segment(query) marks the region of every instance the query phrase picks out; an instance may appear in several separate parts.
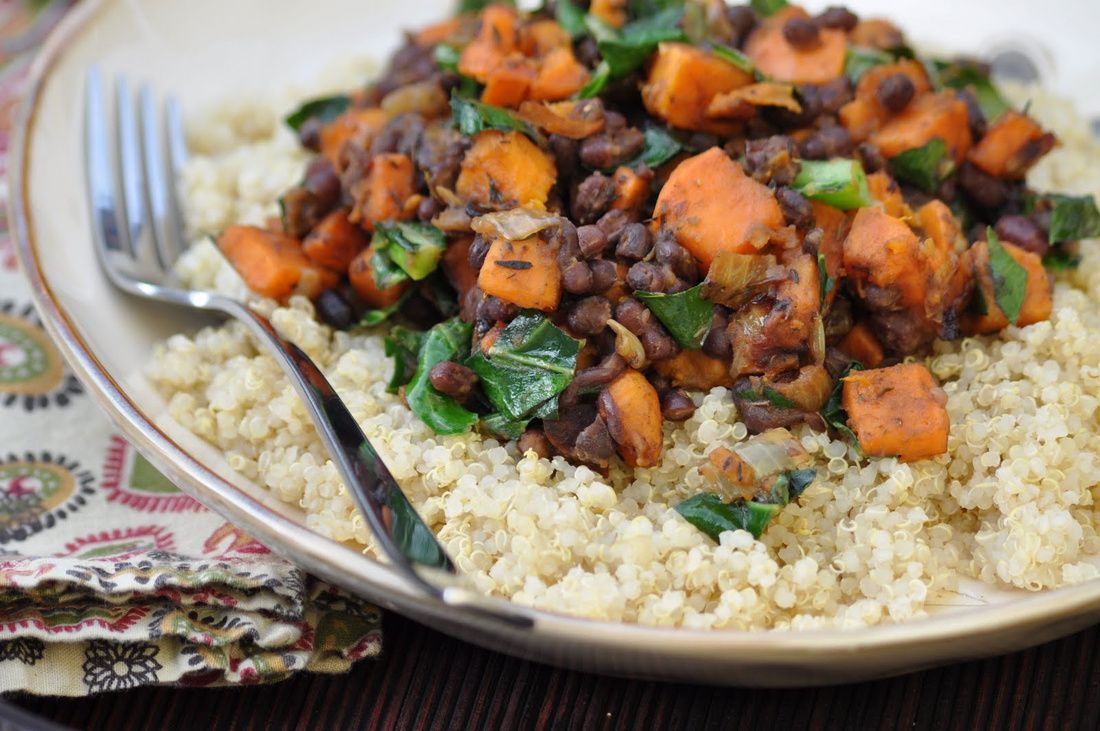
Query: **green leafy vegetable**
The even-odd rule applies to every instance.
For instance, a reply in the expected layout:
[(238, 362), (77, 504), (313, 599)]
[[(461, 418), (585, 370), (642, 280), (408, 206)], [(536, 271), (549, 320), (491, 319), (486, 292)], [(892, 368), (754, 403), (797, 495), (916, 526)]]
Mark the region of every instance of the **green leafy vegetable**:
[(608, 66), (608, 79), (616, 79), (624, 77), (643, 65), (653, 53), (659, 43), (684, 39), (683, 30), (678, 26), (684, 11), (683, 6), (671, 6), (651, 16), (645, 17), (628, 24), (620, 31), (594, 24), (589, 16), (589, 30), (598, 41), (597, 46), (603, 61)]
[(893, 157), (889, 162), (890, 172), (898, 179), (909, 183), (932, 194), (938, 187), (954, 170), (954, 162), (947, 154), (947, 144), (942, 138), (936, 137), (921, 147), (907, 150)]
[(515, 0), (458, 0), (456, 8), (456, 14), (475, 13), (479, 12), (487, 6), (491, 4), (501, 4), (515, 7)]
[(711, 50), (714, 55), (728, 62), (742, 70), (753, 74), (759, 78), (762, 76), (754, 64), (744, 53), (737, 49), (723, 45), (715, 45)]
[(736, 530), (747, 530), (756, 538), (760, 537), (772, 519), (783, 507), (778, 504), (766, 504), (742, 500), (726, 503), (717, 495), (712, 493), (703, 493), (683, 501), (676, 506), (676, 510), (689, 522), (717, 542), (722, 532)]
[(789, 5), (788, 0), (751, 0), (750, 5), (758, 14), (765, 18), (773, 15)]
[(995, 301), (1012, 325), (1016, 323), (1024, 301), (1028, 277), (1028, 273), (1002, 246), (992, 227), (987, 227), (987, 237), (990, 271), (993, 283)]
[(851, 361), (840, 375), (827, 402), (820, 412), (822, 417), (826, 424), (834, 429), (846, 438), (850, 443), (858, 445), (858, 441), (854, 433), (847, 424), (848, 416), (842, 405), (842, 399), (844, 380), (853, 370), (863, 370), (863, 366), (857, 361)]
[(411, 296), (412, 292), (411, 290), (402, 294), (393, 304), (383, 308), (369, 310), (364, 313), (358, 324), (359, 327), (371, 327), (376, 326), (387, 320), (399, 310)]
[(854, 85), (867, 70), (875, 66), (891, 63), (896, 59), (894, 55), (879, 49), (855, 46), (849, 46), (846, 54), (845, 67), (845, 74)]
[(434, 48), (433, 55), (435, 61), (438, 68), (443, 71), (457, 72), (458, 63), (462, 52), (457, 48), (448, 44), (440, 43)]
[(823, 253), (817, 253), (817, 260), (819, 272), (820, 308), (824, 311), (826, 301), (828, 296), (836, 286), (836, 280), (828, 275), (825, 257)]
[(1063, 271), (1077, 269), (1080, 263), (1080, 257), (1069, 253), (1065, 251), (1057, 250), (1050, 253), (1043, 257), (1043, 263), (1044, 267), (1052, 271)]
[(408, 274), (393, 261), (384, 250), (375, 250), (370, 260), (370, 266), (375, 284), (378, 288), (383, 290), (409, 280)]
[(1095, 199), (1091, 196), (1073, 196), (1057, 194), (1047, 196), (1053, 205), (1050, 227), (1049, 239), (1052, 244), (1100, 236), (1100, 212), (1097, 208)]
[(406, 388), (406, 401), (413, 412), (439, 435), (464, 433), (478, 421), (478, 415), (465, 408), (451, 397), (441, 393), (431, 385), (429, 374), (432, 368), (440, 362), (463, 359), (469, 349), (472, 327), (456, 318), (437, 324), (428, 331), (419, 352), (417, 368)]
[(816, 470), (808, 468), (806, 469), (795, 470), (785, 473), (788, 480), (788, 495), (789, 501), (796, 501), (802, 494), (812, 483), (816, 476)]
[(585, 19), (586, 13), (571, 0), (557, 0), (555, 12), (555, 17), (560, 26), (574, 39), (584, 35), (586, 31)]
[(372, 244), (375, 249), (375, 257), (384, 254), (411, 279), (419, 281), (424, 279), (435, 270), (446, 246), (446, 235), (439, 229), (429, 224), (413, 222), (376, 223)]
[(490, 434), (509, 440), (516, 440), (521, 437), (532, 419), (513, 420), (499, 412), (482, 417), (480, 424)]
[(593, 72), (589, 81), (577, 94), (578, 99), (586, 99), (593, 98), (602, 93), (611, 79), (611, 70), (609, 64), (605, 61), (601, 61), (597, 67)]
[(655, 125), (646, 126), (644, 134), (645, 142), (643, 149), (628, 165), (636, 169), (644, 165), (652, 169), (656, 168), (663, 164), (685, 149), (685, 145), (666, 129)]
[(541, 141), (541, 137), (531, 125), (515, 116), (508, 110), (461, 96), (452, 91), (451, 104), (453, 119), (457, 129), (466, 136), (472, 136), (482, 131), (490, 129), (521, 132), (537, 142)]
[(992, 122), (1010, 107), (986, 73), (976, 64), (965, 62), (953, 62), (933, 61), (932, 65), (935, 69), (939, 82), (944, 86), (958, 90), (971, 89), (987, 121)]
[(766, 401), (778, 408), (787, 409), (792, 409), (797, 408), (797, 404), (781, 394), (770, 386), (764, 386), (759, 392), (750, 388), (742, 388), (734, 392), (734, 396), (741, 400), (755, 402)]
[(397, 393), (400, 387), (407, 384), (412, 378), (417, 367), (419, 354), (427, 336), (426, 332), (413, 330), (400, 326), (395, 326), (384, 339), (384, 351), (386, 356), (394, 359), (394, 371), (387, 385), (387, 392), (392, 393)]
[(828, 161), (803, 160), (801, 164), (801, 169), (792, 186), (807, 198), (814, 199), (843, 210), (849, 210), (867, 206), (873, 203), (868, 187), (866, 175), (859, 161), (852, 159), (836, 159)]
[(685, 0), (630, 0), (628, 6), (633, 18), (641, 18), (653, 15), (673, 7), (680, 7), (685, 5)]
[(303, 124), (310, 119), (317, 118), (323, 123), (331, 122), (350, 107), (350, 97), (346, 95), (335, 95), (309, 100), (283, 119), (287, 125), (297, 133)]
[[(507, 420), (518, 421), (540, 413), (551, 413), (556, 407), (556, 397), (572, 381), (576, 367), (577, 358), (582, 342), (571, 338), (540, 313), (525, 311), (513, 320), (501, 333), (487, 354), (475, 353), (466, 364), (480, 376), (483, 389), (491, 404)], [(539, 412), (541, 407), (552, 410)]]
[(702, 297), (702, 283), (682, 292), (671, 294), (636, 291), (635, 296), (644, 302), (647, 306), (683, 347), (694, 350), (700, 349), (713, 321), (713, 304)]

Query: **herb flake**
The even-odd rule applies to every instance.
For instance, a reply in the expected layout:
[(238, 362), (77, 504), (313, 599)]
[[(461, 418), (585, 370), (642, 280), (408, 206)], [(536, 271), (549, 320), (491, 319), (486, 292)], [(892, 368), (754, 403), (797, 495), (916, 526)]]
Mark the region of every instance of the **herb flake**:
[(516, 131), (526, 135), (537, 143), (541, 141), (541, 136), (532, 126), (505, 109), (460, 96), (457, 92), (452, 92), (451, 105), (454, 124), (463, 135), (472, 136), (489, 129), (507, 132)]
[(890, 159), (889, 164), (890, 172), (898, 179), (909, 183), (928, 193), (934, 193), (939, 186), (954, 170), (954, 162), (947, 154), (947, 144), (942, 138), (937, 137), (920, 147), (904, 151)]
[(682, 292), (671, 294), (635, 291), (635, 296), (645, 304), (669, 331), (681, 346), (693, 350), (700, 349), (710, 329), (713, 319), (713, 304), (702, 296), (702, 283)]
[(314, 99), (306, 102), (294, 111), (285, 117), (284, 122), (296, 132), (310, 119), (316, 118), (323, 123), (331, 122), (348, 109), (350, 105), (350, 97), (346, 95), (334, 95)]
[(990, 272), (992, 278), (995, 301), (1011, 324), (1016, 324), (1025, 299), (1028, 276), (1028, 271), (1012, 257), (1000, 242), (992, 227), (987, 227), (987, 238)]

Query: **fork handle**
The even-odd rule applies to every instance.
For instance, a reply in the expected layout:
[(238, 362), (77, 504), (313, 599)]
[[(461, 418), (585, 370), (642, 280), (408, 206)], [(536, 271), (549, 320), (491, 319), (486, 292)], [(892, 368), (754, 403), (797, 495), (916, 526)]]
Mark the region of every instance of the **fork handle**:
[(255, 310), (233, 299), (218, 297), (210, 304), (243, 322), (258, 339), (263, 342), (287, 375), (303, 400), (320, 437), (389, 561), (418, 586), (436, 598), (443, 599), (447, 589), (425, 580), (415, 568), (421, 566), (456, 575), (455, 567), (432, 532), (415, 511), (343, 402), (316, 364), (299, 347), (280, 336), (270, 321)]

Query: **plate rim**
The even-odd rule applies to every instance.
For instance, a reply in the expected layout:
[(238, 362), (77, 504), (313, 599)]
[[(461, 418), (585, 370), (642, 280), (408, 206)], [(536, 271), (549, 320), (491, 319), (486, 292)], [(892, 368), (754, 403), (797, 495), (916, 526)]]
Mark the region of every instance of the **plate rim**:
[[(272, 510), (214, 472), (169, 436), (131, 400), (119, 383), (104, 368), (53, 291), (39, 257), (27, 183), (32, 160), (30, 145), (45, 86), (67, 47), (106, 8), (122, 0), (85, 0), (69, 12), (48, 37), (34, 60), (19, 111), (9, 154), (9, 217), (16, 256), (29, 283), (34, 304), (49, 334), (75, 375), (86, 385), (108, 417), (147, 458), (166, 471), (184, 490), (230, 520), (241, 523), (267, 545), (312, 572), (394, 610), (420, 617), (457, 617), (454, 608), (424, 606), (425, 598), (404, 585), (393, 570)], [(1011, 629), (1079, 620), (1100, 610), (1100, 578), (1074, 585), (1040, 592), (1014, 601), (964, 610), (959, 613), (864, 627), (783, 631), (675, 628), (593, 619), (525, 607), (497, 597), (489, 601), (532, 616), (536, 623), (530, 632), (546, 635), (548, 641), (570, 642), (582, 638), (608, 649), (641, 644), (660, 656), (687, 658), (717, 651), (747, 663), (785, 666), (815, 657), (819, 660), (861, 651), (899, 651), (929, 643), (946, 643), (957, 639), (993, 636)], [(351, 575), (332, 565), (334, 552), (372, 569)], [(459, 611), (467, 622), (485, 623), (486, 618)], [(550, 663), (556, 660), (515, 651)], [(941, 662), (963, 658), (950, 655)], [(997, 647), (986, 654), (1005, 651)]]

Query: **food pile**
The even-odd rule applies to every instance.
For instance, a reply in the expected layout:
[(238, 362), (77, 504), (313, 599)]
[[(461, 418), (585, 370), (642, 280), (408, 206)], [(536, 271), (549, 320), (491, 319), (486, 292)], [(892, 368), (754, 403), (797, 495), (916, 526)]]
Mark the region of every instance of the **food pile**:
[(282, 196), (282, 216), (265, 227), (233, 225), (220, 233), (217, 244), (255, 293), (278, 300), (307, 294), (323, 319), (336, 328), (387, 326), (386, 352), (393, 360), (392, 390), (439, 435), (478, 430), (606, 472), (617, 460), (632, 468), (654, 467), (661, 458), (665, 423), (687, 420), (697, 407), (691, 393), (727, 387), (752, 438), (731, 448), (715, 447), (702, 471), (712, 489), (679, 504), (680, 514), (713, 537), (733, 527), (760, 535), (773, 515), (813, 482), (808, 455), (787, 429), (803, 424), (845, 436), (866, 455), (921, 460), (947, 451), (949, 426), (946, 395), (920, 360), (936, 342), (1042, 322), (1052, 311), (1051, 269), (1073, 267), (1075, 240), (1100, 235), (1100, 215), (1093, 199), (1030, 191), (1023, 177), (1058, 142), (1023, 111), (1009, 108), (978, 61), (922, 59), (891, 23), (833, 7), (816, 16), (778, 0), (728, 7), (720, 0), (560, 0), (528, 15), (507, 4), (465, 3), (457, 16), (409, 35), (380, 78), (349, 95), (312, 100), (286, 119), (315, 154), (301, 183)]

